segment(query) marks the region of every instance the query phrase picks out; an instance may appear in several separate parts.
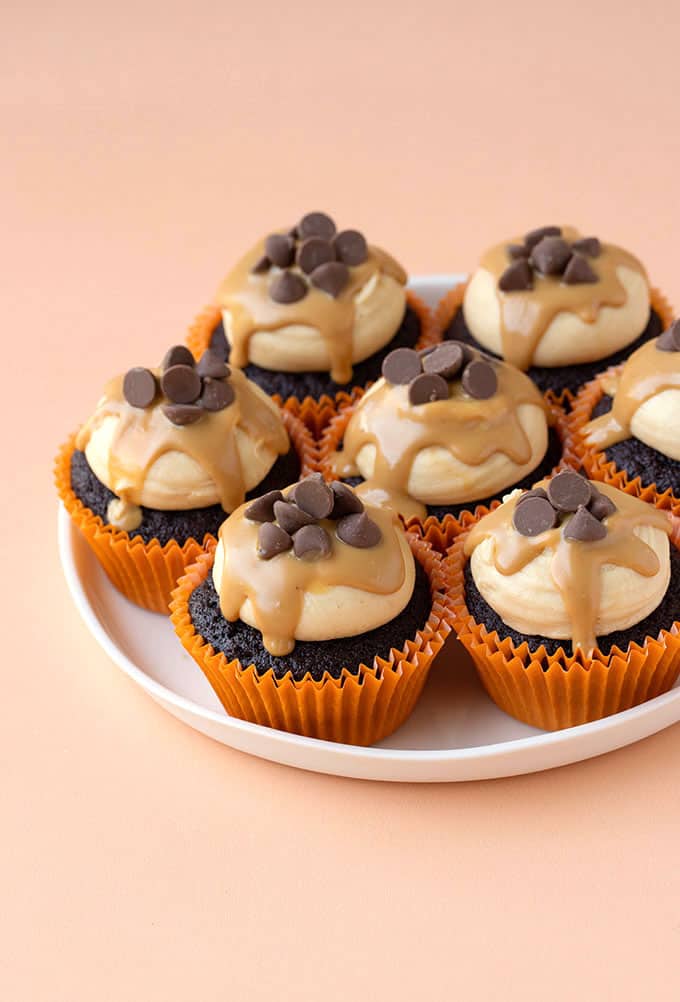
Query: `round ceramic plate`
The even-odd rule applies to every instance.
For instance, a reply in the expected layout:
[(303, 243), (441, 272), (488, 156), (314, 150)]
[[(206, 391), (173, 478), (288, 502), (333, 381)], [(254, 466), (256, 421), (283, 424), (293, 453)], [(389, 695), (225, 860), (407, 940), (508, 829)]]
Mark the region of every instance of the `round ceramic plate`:
[[(79, 612), (96, 640), (119, 667), (168, 711), (197, 730), (229, 746), (254, 755), (299, 768), (355, 778), (417, 782), (456, 781), (502, 777), (543, 770), (589, 758), (627, 745), (680, 721), (680, 686), (638, 707), (593, 723), (550, 734), (519, 723), (499, 710), (486, 695), (463, 648), (451, 637), (434, 665), (420, 701), (411, 717), (399, 730), (378, 745), (364, 748), (311, 739), (247, 723), (227, 715), (196, 664), (178, 643), (168, 618), (134, 607), (113, 588), (63, 508), (59, 511), (58, 529), (60, 553), (66, 581)], [(413, 281), (414, 290), (432, 305), (453, 285), (462, 279), (459, 275), (427, 276)]]

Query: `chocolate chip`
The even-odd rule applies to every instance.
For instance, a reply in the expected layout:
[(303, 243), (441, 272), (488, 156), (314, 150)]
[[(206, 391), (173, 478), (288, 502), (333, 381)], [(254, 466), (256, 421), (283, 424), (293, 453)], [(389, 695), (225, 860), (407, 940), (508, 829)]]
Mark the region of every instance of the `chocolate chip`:
[(279, 524), (284, 530), (292, 535), (305, 525), (310, 525), (315, 521), (313, 517), (301, 510), (298, 506), (284, 499), (275, 501), (273, 508), (274, 517)]
[(362, 501), (348, 485), (338, 481), (333, 481), (330, 485), (334, 495), (334, 505), (329, 517), (334, 520), (350, 514), (356, 514), (361, 513), (364, 509)]
[(261, 559), (268, 560), (292, 548), (293, 542), (289, 534), (279, 526), (272, 522), (264, 522), (260, 527), (258, 531), (257, 550), (258, 554)]
[(305, 239), (309, 237), (320, 237), (327, 240), (332, 240), (336, 232), (336, 227), (334, 221), (326, 214), (322, 212), (312, 212), (305, 215), (299, 222), (297, 228), (299, 239)]
[(293, 238), (285, 234), (274, 233), (268, 236), (265, 242), (265, 252), (267, 256), (273, 264), (281, 268), (287, 267), (293, 263), (295, 247)]
[(230, 369), (225, 363), (223, 358), (218, 351), (208, 348), (203, 354), (199, 360), (196, 367), (200, 376), (216, 379), (223, 379), (228, 377), (230, 373)]
[(534, 246), (531, 252), (530, 261), (534, 268), (544, 275), (561, 275), (571, 256), (571, 249), (567, 241), (558, 236), (547, 236)]
[(519, 259), (514, 262), (505, 269), (498, 280), (498, 288), (505, 292), (509, 292), (529, 290), (533, 288), (533, 275), (529, 262), (525, 259)]
[(534, 496), (516, 505), (513, 515), (513, 524), (516, 530), (523, 536), (532, 537), (555, 527), (558, 521), (557, 514), (548, 500), (538, 496)]
[(446, 379), (452, 379), (462, 367), (464, 359), (464, 352), (459, 342), (449, 341), (435, 347), (433, 351), (426, 355), (421, 361), (424, 372), (437, 374)]
[(524, 240), (525, 244), (530, 250), (545, 237), (559, 237), (563, 234), (561, 228), (556, 226), (544, 226), (530, 231), (525, 235)]
[(424, 373), (417, 376), (409, 386), (409, 400), (412, 405), (417, 406), (431, 402), (448, 399), (449, 393), (448, 385), (446, 381), (442, 376), (432, 373)]
[(175, 345), (168, 350), (165, 355), (161, 364), (161, 370), (162, 372), (175, 365), (187, 365), (193, 367), (195, 364), (194, 358), (190, 350), (185, 345)]
[(475, 399), (489, 399), (497, 392), (498, 380), (494, 368), (486, 361), (479, 359), (469, 363), (464, 369), (461, 381), (463, 388), (467, 394)]
[(348, 283), (350, 278), (349, 270), (346, 265), (341, 262), (333, 261), (318, 266), (310, 276), (311, 282), (314, 286), (329, 294), (336, 299)]
[(337, 524), (336, 532), (338, 537), (348, 545), (357, 548), (369, 548), (378, 544), (382, 538), (382, 533), (378, 525), (365, 512), (350, 514), (340, 519)]
[(523, 493), (517, 500), (516, 504), (524, 503), (528, 498), (537, 497), (547, 499), (548, 497), (546, 490), (541, 487), (533, 488)]
[(201, 379), (195, 368), (187, 365), (180, 364), (172, 366), (165, 371), (161, 378), (161, 387), (164, 394), (172, 403), (183, 404), (190, 404), (197, 400), (201, 392)]
[(565, 526), (563, 533), (564, 538), (569, 540), (587, 542), (594, 542), (607, 536), (607, 528), (591, 514), (585, 506), (580, 505)]
[(270, 268), (272, 263), (267, 255), (262, 255), (256, 262), (251, 269), (251, 272), (255, 274), (259, 274), (266, 273)]
[(563, 275), (563, 282), (568, 285), (579, 284), (591, 284), (598, 281), (598, 277), (585, 257), (580, 254), (574, 253), (569, 261)]
[(587, 237), (574, 241), (572, 244), (572, 250), (591, 257), (598, 257), (601, 252), (601, 243), (597, 237)]
[(298, 483), (295, 487), (294, 498), (296, 504), (304, 512), (316, 519), (324, 518), (330, 515), (334, 505), (335, 497), (331, 487), (321, 479), (313, 478), (306, 478)]
[(680, 320), (675, 320), (670, 327), (657, 338), (656, 345), (657, 349), (663, 351), (680, 351)]
[(384, 359), (382, 365), (382, 376), (390, 383), (394, 385), (404, 385), (409, 383), (419, 375), (422, 371), (421, 359), (415, 350), (408, 348), (397, 348), (390, 352)]
[(276, 276), (269, 285), (269, 295), (273, 301), (283, 304), (289, 304), (303, 299), (307, 293), (307, 286), (303, 279), (295, 273), (288, 271), (284, 271)]
[(229, 348), (225, 332), (222, 324), (219, 324), (211, 334), (209, 344), (209, 348), (222, 359), (226, 360), (229, 354)]
[(281, 491), (277, 490), (273, 490), (263, 495), (256, 499), (246, 508), (244, 513), (247, 519), (257, 522), (270, 522), (274, 521), (274, 514), (273, 510), (275, 502), (283, 500), (283, 495)]
[(289, 501), (295, 501), (295, 493), (300, 484), (301, 483), (310, 480), (324, 484), (326, 482), (323, 476), (320, 472), (314, 472), (305, 477), (304, 481), (300, 481), (292, 486), (289, 491), (287, 496)]
[(329, 556), (331, 552), (331, 541), (329, 535), (321, 525), (307, 525), (299, 529), (294, 535), (294, 552), (297, 558), (308, 560), (317, 560)]
[(511, 244), (506, 247), (509, 258), (513, 260), (528, 258), (530, 253), (530, 248), (524, 244)]
[(204, 412), (201, 407), (195, 404), (182, 404), (177, 403), (171, 404), (163, 405), (162, 410), (167, 419), (177, 426), (183, 426), (193, 424), (202, 417)]
[(591, 514), (600, 521), (608, 517), (616, 512), (617, 508), (615, 504), (609, 497), (592, 487), (591, 484), (592, 496), (588, 509)]
[(150, 370), (143, 367), (136, 367), (129, 370), (126, 374), (123, 381), (123, 393), (126, 400), (130, 405), (139, 408), (147, 408), (153, 403), (157, 392), (157, 384), (155, 376)]
[(235, 400), (235, 392), (232, 385), (226, 381), (213, 379), (208, 377), (204, 380), (203, 387), (200, 399), (200, 403), (205, 410), (212, 412), (217, 412), (229, 406)]
[(349, 229), (340, 232), (335, 237), (333, 242), (337, 258), (348, 266), (357, 266), (363, 263), (368, 258), (368, 246), (363, 234), (356, 230)]
[(563, 513), (574, 512), (580, 506), (587, 506), (592, 496), (592, 489), (589, 481), (574, 471), (564, 470), (552, 478), (549, 483), (547, 489), (548, 498), (557, 511)]
[(333, 247), (330, 242), (319, 237), (310, 237), (299, 245), (297, 250), (296, 259), (298, 265), (305, 273), (310, 274), (318, 267), (329, 262), (334, 261), (336, 256)]

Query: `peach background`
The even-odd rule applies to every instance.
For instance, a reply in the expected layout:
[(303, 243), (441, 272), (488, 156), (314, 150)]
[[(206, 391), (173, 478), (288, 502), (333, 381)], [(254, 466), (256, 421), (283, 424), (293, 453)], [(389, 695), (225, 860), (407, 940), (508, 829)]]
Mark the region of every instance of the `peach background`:
[(56, 557), (51, 462), (58, 441), (87, 413), (110, 371), (154, 359), (184, 328), (239, 250), (261, 231), (309, 208), (327, 208), (395, 252), (413, 272), (471, 267), (486, 242), (530, 226), (566, 220), (635, 248), (672, 301), (680, 302), (678, 191), (680, 171), (678, 5), (671, 0), (644, 6), (622, 3), (359, 3), (78, 3), (6, 4), (1, 15), (3, 147), (3, 424), (2, 595), (6, 636), (0, 721), (0, 997), (31, 1002), (290, 998), (298, 1000), (399, 999), (674, 999), (678, 998), (680, 783), (680, 726), (601, 760), (519, 779), (448, 787), (391, 787), (308, 775), (247, 758), (200, 737), (163, 712), (120, 674), (89, 638), (67, 596)]

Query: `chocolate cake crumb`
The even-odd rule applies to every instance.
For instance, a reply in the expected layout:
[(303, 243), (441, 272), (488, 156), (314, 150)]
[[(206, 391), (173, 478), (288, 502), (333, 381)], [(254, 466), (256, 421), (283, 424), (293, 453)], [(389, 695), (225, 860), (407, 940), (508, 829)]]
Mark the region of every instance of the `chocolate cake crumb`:
[[(603, 450), (606, 458), (614, 463), (618, 469), (626, 472), (631, 480), (639, 477), (644, 486), (655, 484), (661, 493), (669, 489), (676, 495), (680, 492), (680, 463), (632, 436)], [(593, 419), (612, 410), (613, 401), (610, 396), (604, 395), (594, 408), (591, 415)]]

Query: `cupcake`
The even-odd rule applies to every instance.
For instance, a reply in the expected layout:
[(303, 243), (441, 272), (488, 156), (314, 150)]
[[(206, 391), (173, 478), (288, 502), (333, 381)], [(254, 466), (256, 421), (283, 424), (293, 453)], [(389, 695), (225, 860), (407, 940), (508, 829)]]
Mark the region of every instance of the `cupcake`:
[(546, 226), (488, 249), (467, 285), (454, 290), (440, 304), (436, 321), (445, 339), (457, 339), (480, 347), (526, 371), (544, 392), (550, 391), (557, 400), (567, 398), (604, 366), (618, 364), (640, 345), (660, 333), (669, 312), (664, 299), (650, 287), (644, 267), (631, 253), (615, 245), (602, 243), (597, 237), (582, 237), (574, 228)]
[(670, 689), (680, 672), (680, 645), (676, 618), (680, 588), (678, 538), (667, 514), (632, 495), (602, 483), (597, 484), (567, 469), (529, 491), (511, 493), (500, 507), (477, 520), (468, 531), (457, 536), (447, 559), (454, 592), (454, 630), (472, 657), (488, 693), (502, 709), (521, 720), (540, 728), (555, 729), (588, 722), (630, 707)]
[(203, 314), (190, 333), (189, 346), (198, 353), (208, 345), (233, 366), (238, 366), (270, 395), (302, 401), (309, 397), (315, 401), (367, 385), (379, 377), (383, 359), (392, 348), (420, 346), (432, 338), (429, 311), (405, 286), (407, 277), (402, 267), (386, 252), (369, 244), (358, 230), (337, 231), (334, 221), (324, 213), (314, 212), (305, 215), (294, 227), (271, 233), (255, 245), (226, 277), (218, 290), (214, 307)]
[(587, 385), (577, 397), (570, 420), (574, 451), (588, 473), (596, 479), (603, 479), (617, 486), (632, 485), (636, 492), (647, 499), (654, 493), (662, 495), (664, 505), (680, 514), (680, 438), (677, 431), (680, 420), (680, 321), (675, 321), (661, 336), (639, 348), (620, 368), (608, 371)]
[(322, 440), (321, 463), (326, 475), (351, 481), (364, 501), (392, 506), (410, 524), (413, 519), (423, 523), (429, 516), (439, 519), (494, 502), (511, 486), (530, 486), (538, 477), (546, 475), (561, 461), (561, 442), (556, 430), (550, 426), (554, 416), (534, 383), (517, 368), (458, 342), (448, 342), (419, 353), (411, 349), (396, 349), (384, 360), (381, 379), (352, 406), (344, 409), (329, 425)]
[(423, 539), (407, 535), (392, 512), (364, 505), (350, 488), (340, 483), (327, 484), (316, 474), (283, 491), (272, 491), (238, 508), (221, 526), (218, 539), (179, 583), (172, 602), (172, 619), (180, 640), (204, 672), (228, 713), (249, 721), (318, 738), (370, 745), (393, 731), (411, 712), (448, 630), (447, 598), (441, 560)]
[(206, 351), (196, 365), (187, 347), (177, 345), (168, 351), (159, 370), (136, 367), (110, 381), (92, 416), (58, 453), (55, 478), (63, 502), (115, 586), (134, 602), (154, 611), (167, 612), (170, 594), (179, 576), (201, 551), (205, 537), (215, 534), (224, 518), (251, 494), (285, 485), (312, 459), (311, 436), (298, 420), (285, 413), (239, 370), (231, 370), (213, 351)]

